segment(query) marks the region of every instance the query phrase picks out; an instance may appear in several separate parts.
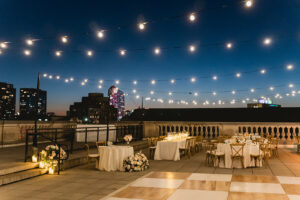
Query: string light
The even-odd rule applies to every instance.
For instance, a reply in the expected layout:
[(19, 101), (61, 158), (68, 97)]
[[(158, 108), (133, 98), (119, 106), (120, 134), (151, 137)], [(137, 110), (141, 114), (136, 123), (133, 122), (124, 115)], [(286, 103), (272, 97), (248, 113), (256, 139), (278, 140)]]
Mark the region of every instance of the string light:
[(196, 78), (194, 77), (193, 76), (190, 80), (192, 83), (196, 81)]
[(171, 84), (174, 84), (176, 82), (174, 81), (176, 80), (172, 79), (170, 80)]
[(146, 23), (144, 21), (143, 23), (139, 23), (138, 26), (139, 30), (144, 30), (145, 28)]
[(168, 95), (171, 96), (172, 96), (172, 92), (169, 92)]
[(101, 30), (97, 32), (97, 37), (101, 39), (104, 37), (104, 32), (105, 31)]
[(212, 77), (213, 80), (217, 80), (218, 78), (216, 75)]
[(161, 51), (160, 48), (155, 48), (154, 51), (155, 54), (158, 55), (159, 55)]
[(48, 76), (45, 72), (45, 74), (43, 74), (43, 77), (47, 77)]
[(136, 99), (139, 99), (141, 97), (138, 95), (136, 95)]
[(150, 94), (153, 95), (154, 93), (154, 91), (150, 91)]
[(86, 53), (88, 57), (92, 57), (93, 55), (93, 51), (89, 50), (86, 52)]
[(51, 75), (49, 75), (49, 79), (52, 79), (54, 77)]
[(239, 78), (241, 77), (241, 73), (236, 73), (236, 77)]
[(263, 42), (265, 46), (266, 45), (267, 46), (271, 44), (272, 43), (272, 39), (270, 38), (265, 38)]
[(289, 84), (289, 88), (293, 88), (294, 86), (294, 84)]
[(69, 81), (69, 79), (65, 79), (65, 83), (68, 83)]
[(116, 79), (115, 84), (119, 85), (117, 84), (120, 84), (120, 82), (121, 81), (117, 80)]
[(125, 56), (126, 54), (126, 50), (120, 50), (120, 54), (121, 56)]
[(253, 1), (251, 0), (246, 0), (245, 3), (245, 7), (249, 8), (253, 6)]
[(211, 93), (215, 96), (218, 94), (215, 92)]
[(88, 81), (88, 79), (84, 79), (84, 82), (87, 83)]
[(103, 84), (103, 80), (99, 80), (99, 83), (102, 84)]
[(74, 80), (73, 76), (72, 78), (71, 76), (70, 81), (73, 82)]
[(100, 85), (99, 84), (98, 89), (102, 89), (102, 85)]
[(255, 89), (252, 88), (251, 90), (250, 88), (250, 92), (253, 93), (255, 92)]
[(81, 82), (81, 84), (83, 87), (86, 83), (85, 82)]
[(25, 57), (26, 56), (30, 56), (31, 55), (31, 51), (29, 50), (24, 50)]
[(286, 69), (289, 70), (293, 70), (294, 68), (294, 66), (290, 64), (286, 66)]
[(194, 96), (198, 96), (198, 93), (196, 92), (195, 91)]
[(1, 42), (0, 45), (1, 48), (6, 49), (7, 47), (7, 42)]
[(234, 95), (236, 94), (236, 91), (233, 90), (231, 93)]
[(195, 13), (191, 13), (189, 16), (189, 20), (190, 22), (194, 22), (196, 20), (196, 16)]
[(136, 80), (132, 82), (134, 83), (132, 84), (137, 85), (137, 81)]
[(34, 43), (35, 42), (31, 39), (27, 39), (26, 42), (26, 43), (28, 46), (32, 46)]
[(153, 85), (157, 82), (154, 80), (152, 80), (151, 83)]
[(56, 76), (56, 79), (59, 80), (60, 78), (60, 76)]
[(265, 74), (267, 72), (265, 71), (267, 70), (264, 69), (260, 70), (261, 75), (262, 74)]
[(197, 48), (193, 45), (190, 45), (189, 47), (189, 51), (193, 53), (196, 49)]
[(68, 43), (68, 36), (62, 36), (61, 38), (61, 42), (64, 43)]
[(60, 57), (62, 52), (60, 51), (56, 51), (55, 54), (57, 57)]
[(269, 89), (272, 91), (274, 90), (274, 87), (271, 86)]
[(230, 42), (226, 44), (226, 48), (229, 49), (231, 49), (233, 45), (231, 42)]
[(135, 88), (132, 92), (135, 94), (136, 92)]

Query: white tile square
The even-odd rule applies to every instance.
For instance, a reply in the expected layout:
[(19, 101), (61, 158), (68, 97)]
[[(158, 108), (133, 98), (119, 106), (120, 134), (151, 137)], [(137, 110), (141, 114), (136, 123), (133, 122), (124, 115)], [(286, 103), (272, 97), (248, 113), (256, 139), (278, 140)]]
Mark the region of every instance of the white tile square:
[(233, 192), (240, 192), (265, 193), (272, 193), (281, 194), (285, 194), (285, 193), (281, 185), (280, 184), (266, 183), (256, 183), (238, 182), (231, 182), (230, 191)]
[(194, 190), (188, 190), (178, 189), (167, 199), (170, 200), (197, 200), (201, 199), (206, 200), (227, 200), (228, 196), (228, 192), (220, 191), (212, 191)]
[(289, 200), (300, 200), (300, 195), (288, 195)]
[(178, 188), (184, 181), (185, 180), (173, 179), (167, 179), (149, 178), (144, 178), (139, 180), (138, 180), (131, 184), (131, 186), (140, 187), (147, 187), (164, 188)]
[(277, 176), (278, 179), (281, 184), (300, 184), (300, 177), (295, 177), (281, 176)]
[(194, 173), (187, 179), (190, 180), (195, 180), (212, 181), (223, 181), (230, 182), (232, 178), (232, 175), (230, 174), (204, 174), (198, 173)]

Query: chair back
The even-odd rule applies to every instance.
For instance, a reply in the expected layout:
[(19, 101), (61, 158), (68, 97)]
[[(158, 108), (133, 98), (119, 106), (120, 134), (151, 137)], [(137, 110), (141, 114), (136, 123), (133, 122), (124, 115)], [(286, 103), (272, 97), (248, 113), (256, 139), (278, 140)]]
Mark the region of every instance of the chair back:
[(191, 139), (186, 139), (185, 148), (186, 149), (190, 149), (191, 145)]
[(203, 142), (203, 136), (196, 136), (196, 142)]
[(190, 145), (191, 147), (195, 147), (196, 143), (196, 138), (193, 137), (189, 139), (190, 141)]
[(151, 144), (152, 142), (151, 146), (156, 146), (158, 141), (159, 141), (159, 138), (157, 137), (152, 137), (151, 140)]
[(106, 141), (97, 141), (96, 143), (96, 147), (101, 146), (107, 146), (107, 145)]
[(87, 144), (85, 144), (85, 146), (88, 156), (89, 154), (89, 145)]
[(260, 154), (262, 152), (263, 157), (265, 158), (269, 158), (270, 154), (270, 144), (261, 143), (259, 146)]
[(230, 144), (231, 148), (231, 153), (232, 157), (242, 157), (244, 154), (244, 145), (246, 144)]
[(217, 147), (216, 145), (217, 143), (210, 142), (208, 143), (207, 144), (207, 148), (209, 153), (211, 153), (218, 148)]

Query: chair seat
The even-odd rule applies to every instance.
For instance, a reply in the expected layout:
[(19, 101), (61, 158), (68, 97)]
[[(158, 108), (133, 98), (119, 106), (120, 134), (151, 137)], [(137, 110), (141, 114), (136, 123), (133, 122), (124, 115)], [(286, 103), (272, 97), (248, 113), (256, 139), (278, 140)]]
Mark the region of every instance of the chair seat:
[(263, 153), (259, 153), (261, 154), (250, 154), (251, 157), (258, 157), (263, 156)]
[(99, 157), (99, 154), (88, 154), (88, 157), (95, 158)]
[(217, 156), (222, 156), (226, 154), (223, 152), (217, 151), (215, 151), (210, 154)]
[(152, 146), (148, 148), (152, 149), (156, 149), (156, 147), (154, 146)]

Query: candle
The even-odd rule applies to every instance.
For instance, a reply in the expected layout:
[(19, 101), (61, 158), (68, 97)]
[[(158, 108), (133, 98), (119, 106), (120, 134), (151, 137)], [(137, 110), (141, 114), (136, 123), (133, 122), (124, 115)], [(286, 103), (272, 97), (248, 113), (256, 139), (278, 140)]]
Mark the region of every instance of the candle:
[(32, 161), (33, 163), (37, 163), (38, 158), (36, 157), (38, 156), (34, 155), (32, 157)]
[(49, 169), (49, 174), (53, 174), (52, 175), (54, 174), (54, 169), (55, 168), (51, 167)]

